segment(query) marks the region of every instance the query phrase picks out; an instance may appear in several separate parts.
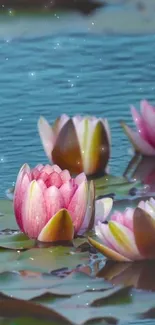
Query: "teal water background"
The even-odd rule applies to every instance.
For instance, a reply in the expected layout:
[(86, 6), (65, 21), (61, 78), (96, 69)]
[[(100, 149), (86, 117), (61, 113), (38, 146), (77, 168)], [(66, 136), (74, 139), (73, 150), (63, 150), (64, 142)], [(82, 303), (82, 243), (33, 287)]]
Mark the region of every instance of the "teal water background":
[(79, 114), (89, 114), (108, 118), (112, 134), (112, 153), (110, 163), (110, 172), (116, 175), (121, 175), (131, 157), (130, 146), (127, 138), (121, 129), (119, 122), (123, 118), (129, 125), (133, 125), (129, 105), (133, 104), (139, 106), (139, 101), (145, 98), (155, 103), (155, 35), (146, 36), (107, 36), (99, 34), (69, 33), (64, 35), (60, 34), (31, 38), (0, 39), (0, 119), (1, 123), (0, 130), (0, 197), (4, 197), (6, 188), (11, 187), (16, 178), (17, 173), (22, 164), (26, 162), (33, 166), (39, 162), (46, 163), (47, 159), (44, 153), (37, 130), (37, 121), (40, 115), (44, 115), (51, 123), (60, 114), (65, 113), (70, 115)]

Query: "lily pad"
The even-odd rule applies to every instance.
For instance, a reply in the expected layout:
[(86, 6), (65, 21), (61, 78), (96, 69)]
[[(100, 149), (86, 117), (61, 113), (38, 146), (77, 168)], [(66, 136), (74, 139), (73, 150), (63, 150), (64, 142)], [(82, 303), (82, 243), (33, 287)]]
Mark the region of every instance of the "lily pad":
[(16, 260), (18, 259), (18, 255), (19, 253), (15, 251), (8, 250), (0, 248), (0, 273), (7, 271), (12, 271), (12, 263)]
[(96, 178), (94, 181), (97, 188), (110, 186), (114, 185), (118, 185), (127, 183), (127, 178), (122, 176), (116, 176), (108, 174), (100, 178)]
[(22, 300), (18, 299), (10, 299), (6, 300), (0, 300), (0, 307), (1, 305), (0, 312), (0, 317), (15, 317), (20, 316), (31, 317), (35, 317), (43, 319), (50, 320), (52, 319), (54, 321), (59, 325), (60, 324), (64, 324), (68, 325), (71, 324), (70, 322), (63, 317), (60, 313), (55, 311), (51, 308), (49, 309), (43, 306), (35, 304), (35, 303)]
[(84, 273), (80, 272), (73, 272), (65, 278), (61, 279), (55, 276), (51, 275), (42, 275), (34, 277), (22, 277), (21, 275), (12, 273), (5, 273), (1, 275), (0, 282), (0, 292), (5, 295), (8, 296), (25, 300), (29, 300), (38, 297), (40, 297), (46, 294), (50, 294), (56, 296), (69, 296), (81, 293), (86, 291), (105, 290), (109, 289), (113, 286), (106, 281), (100, 279), (96, 279), (89, 276)]
[(3, 229), (19, 230), (19, 228), (16, 222), (13, 210), (13, 206), (11, 201), (7, 200), (0, 200), (0, 214), (1, 212), (0, 221), (0, 231), (5, 230)]
[(142, 186), (140, 182), (133, 183), (128, 182), (121, 184), (113, 185), (98, 187), (96, 189), (96, 198), (113, 193), (113, 194), (118, 195), (124, 196), (129, 195), (129, 191), (134, 188), (138, 188), (137, 189)]
[(34, 247), (35, 243), (35, 240), (33, 240), (29, 239), (26, 235), (22, 233), (17, 233), (19, 234), (5, 235), (0, 235), (0, 247), (12, 249), (21, 250), (30, 248)]
[(131, 189), (136, 187), (137, 189), (143, 185), (140, 184), (142, 183), (137, 181), (133, 182), (129, 181), (126, 177), (120, 176), (115, 176), (108, 174), (103, 177), (99, 178), (98, 178), (94, 180), (96, 188), (96, 198), (104, 196), (109, 194), (113, 196), (116, 195), (128, 195)]
[(51, 320), (41, 320), (37, 318), (33, 318), (24, 317), (20, 318), (16, 318), (9, 320), (11, 319), (8, 319), (4, 318), (0, 320), (0, 325), (25, 325), (29, 324), (34, 325), (60, 325), (62, 324), (61, 320), (60, 322), (50, 319)]
[(16, 273), (10, 272), (4, 272), (0, 277), (0, 292), (4, 292), (8, 290), (12, 291), (13, 290), (19, 290), (19, 289), (23, 291), (24, 289), (27, 290), (45, 289), (51, 288), (55, 285), (61, 283), (62, 279), (56, 276), (48, 274), (43, 274), (37, 273), (32, 276), (33, 275), (28, 276), (28, 275), (25, 276), (17, 272)]
[(94, 291), (100, 289), (107, 289), (111, 288), (111, 284), (108, 282), (93, 278), (89, 276), (84, 273), (80, 272), (73, 272), (69, 275), (58, 284), (52, 288), (49, 292), (59, 295), (62, 294), (69, 295), (73, 295), (81, 293), (85, 291)]
[[(93, 292), (87, 292), (74, 296), (59, 303), (53, 303), (51, 306), (55, 311), (61, 310), (62, 315), (63, 315), (71, 321), (79, 325), (84, 323), (90, 320), (96, 319), (103, 318), (108, 321), (109, 317), (113, 317), (117, 320), (122, 322), (122, 324), (127, 324), (132, 321), (142, 317), (141, 314), (142, 312), (147, 311), (152, 308), (155, 304), (154, 300), (155, 294), (146, 293), (146, 295), (143, 295), (142, 292), (136, 292), (128, 288), (115, 287), (114, 289), (107, 290), (102, 292), (100, 291), (92, 293)], [(48, 307), (50, 307), (50, 304), (48, 301)], [(119, 301), (119, 304), (116, 303)]]
[(77, 265), (82, 264), (88, 264), (89, 258), (89, 253), (87, 252), (82, 253), (78, 253), (73, 249), (69, 248), (71, 247), (67, 247), (57, 246), (59, 247), (41, 248), (34, 248), (30, 250), (26, 251), (20, 253), (17, 260), (15, 260), (12, 264), (12, 269), (15, 270), (26, 270), (40, 272), (49, 272), (66, 267), (67, 268), (75, 268)]

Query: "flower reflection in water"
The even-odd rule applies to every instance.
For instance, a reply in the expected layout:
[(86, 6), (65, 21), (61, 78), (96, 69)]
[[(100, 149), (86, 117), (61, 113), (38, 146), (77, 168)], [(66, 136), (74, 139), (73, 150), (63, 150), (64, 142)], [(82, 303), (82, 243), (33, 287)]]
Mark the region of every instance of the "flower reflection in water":
[(128, 178), (141, 181), (144, 184), (147, 191), (147, 194), (152, 193), (150, 194), (155, 193), (155, 157), (153, 157), (141, 156), (140, 154), (136, 154), (130, 161), (123, 175), (124, 177), (128, 177)]
[(131, 263), (119, 263), (111, 261), (107, 261), (105, 265), (97, 274), (98, 277), (101, 277), (115, 285), (124, 285), (126, 286), (131, 285), (138, 289), (155, 291), (155, 261), (142, 261)]

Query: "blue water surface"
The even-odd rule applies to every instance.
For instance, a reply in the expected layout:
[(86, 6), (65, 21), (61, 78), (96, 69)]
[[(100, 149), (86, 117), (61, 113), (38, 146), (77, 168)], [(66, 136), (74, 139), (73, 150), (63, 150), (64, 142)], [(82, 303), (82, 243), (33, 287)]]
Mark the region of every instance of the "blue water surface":
[(111, 172), (116, 175), (121, 175), (131, 157), (130, 146), (127, 138), (121, 129), (119, 122), (123, 118), (129, 125), (133, 124), (130, 112), (130, 103), (139, 106), (139, 101), (145, 98), (155, 103), (155, 35), (146, 36), (107, 36), (99, 34), (69, 33), (64, 35), (62, 34), (33, 38), (0, 39), (0, 119), (1, 123), (0, 130), (0, 197), (5, 197), (5, 191), (15, 180), (19, 168), (26, 162), (33, 166), (39, 162), (46, 163), (47, 159), (44, 153), (37, 130), (37, 121), (40, 115), (45, 116), (51, 123), (59, 114), (66, 113), (70, 115), (79, 114), (89, 114), (108, 118), (112, 134), (112, 154), (110, 162)]

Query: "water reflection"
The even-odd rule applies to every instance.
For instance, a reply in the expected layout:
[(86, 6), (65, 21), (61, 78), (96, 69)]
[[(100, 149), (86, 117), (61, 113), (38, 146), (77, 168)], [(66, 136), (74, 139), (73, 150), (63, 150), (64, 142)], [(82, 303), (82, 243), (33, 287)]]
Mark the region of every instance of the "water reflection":
[(155, 276), (154, 278), (155, 270), (155, 261), (146, 261), (130, 263), (119, 263), (111, 261), (107, 261), (105, 265), (97, 274), (98, 277), (102, 277), (107, 280), (111, 282), (112, 284), (119, 285), (121, 284), (129, 286), (131, 285), (138, 289), (155, 291)]
[(136, 154), (130, 161), (123, 175), (124, 177), (128, 177), (128, 178), (141, 181), (144, 184), (149, 186), (148, 190), (149, 190), (150, 193), (155, 194), (155, 157), (151, 157), (143, 156)]

